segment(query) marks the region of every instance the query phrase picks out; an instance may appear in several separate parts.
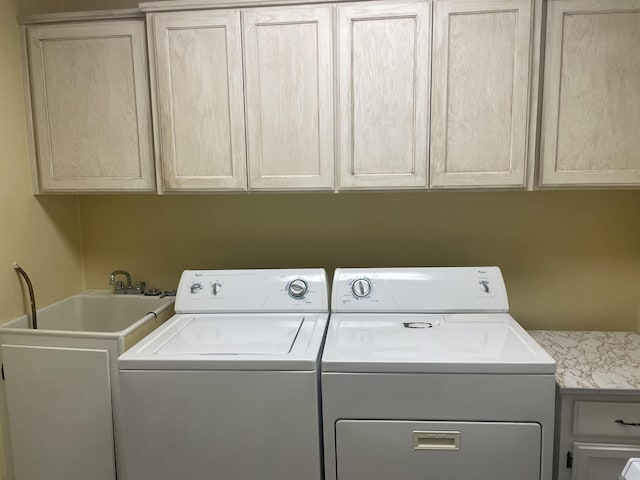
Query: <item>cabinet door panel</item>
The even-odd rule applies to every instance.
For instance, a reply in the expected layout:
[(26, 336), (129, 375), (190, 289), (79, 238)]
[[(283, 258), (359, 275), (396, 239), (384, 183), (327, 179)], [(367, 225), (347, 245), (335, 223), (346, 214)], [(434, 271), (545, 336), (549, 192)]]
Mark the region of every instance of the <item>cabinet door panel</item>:
[(531, 71), (530, 64), (532, 42), (533, 0), (496, 0), (473, 2), (454, 0), (442, 0), (435, 3), (434, 24), (434, 57), (431, 138), (431, 187), (469, 187), (486, 186), (521, 187), (525, 185), (528, 147), (528, 126)]
[(245, 39), (245, 75), (246, 80), (248, 153), (250, 176), (250, 189), (333, 189), (334, 147), (333, 136), (332, 10), (330, 6), (283, 8), (266, 8), (243, 11), (243, 23)]
[(429, 101), (430, 29), (430, 2), (387, 4), (373, 2), (369, 4), (338, 6), (339, 38), (339, 144), (340, 188), (426, 187)]
[(36, 152), (41, 192), (71, 191), (148, 191), (154, 188), (148, 77), (146, 63), (144, 22), (136, 20), (36, 26), (29, 26), (26, 30), (29, 53), (28, 57)]
[(2, 345), (2, 351), (6, 380), (6, 391), (12, 453), (16, 480), (115, 480), (114, 440), (108, 356), (107, 350), (97, 350), (7, 345)]
[(240, 26), (240, 14), (238, 10), (210, 12), (171, 12), (151, 15), (154, 39), (154, 47), (151, 54), (155, 61), (155, 71), (158, 138), (165, 190), (216, 190), (221, 189), (246, 190), (246, 170)]
[(620, 0), (613, 2), (590, 0), (556, 0), (549, 1), (544, 92), (541, 156), (541, 185), (636, 185), (640, 183), (640, 82), (640, 0)]
[(640, 456), (640, 445), (593, 444), (587, 443), (574, 443), (573, 454), (573, 464), (571, 480), (606, 480), (618, 478), (629, 458)]

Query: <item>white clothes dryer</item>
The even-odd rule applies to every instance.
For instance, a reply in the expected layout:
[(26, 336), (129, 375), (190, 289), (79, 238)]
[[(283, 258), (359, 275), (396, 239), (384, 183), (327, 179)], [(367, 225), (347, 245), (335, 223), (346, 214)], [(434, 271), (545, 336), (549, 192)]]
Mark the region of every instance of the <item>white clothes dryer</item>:
[(508, 313), (507, 294), (500, 270), (496, 267), (474, 268), (337, 269), (335, 273), (332, 297), (332, 315), (325, 343), (321, 369), (326, 480), (494, 480), (498, 479), (551, 480), (552, 471), (555, 383), (555, 362)]
[(213, 478), (228, 480), (320, 480), (322, 474), (318, 363), (328, 318), (328, 299), (326, 275), (322, 269), (286, 270), (184, 271), (176, 295), (175, 316), (119, 358), (118, 365), (121, 384), (127, 480), (201, 480)]

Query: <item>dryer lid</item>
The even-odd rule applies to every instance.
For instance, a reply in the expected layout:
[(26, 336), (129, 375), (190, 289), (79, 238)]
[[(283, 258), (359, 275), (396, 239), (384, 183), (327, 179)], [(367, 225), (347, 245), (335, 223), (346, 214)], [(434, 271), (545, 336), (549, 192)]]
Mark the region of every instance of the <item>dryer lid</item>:
[(554, 374), (555, 362), (510, 315), (502, 313), (487, 314), (336, 314), (332, 316), (325, 344), (321, 368), (327, 372), (382, 373), (469, 373)]

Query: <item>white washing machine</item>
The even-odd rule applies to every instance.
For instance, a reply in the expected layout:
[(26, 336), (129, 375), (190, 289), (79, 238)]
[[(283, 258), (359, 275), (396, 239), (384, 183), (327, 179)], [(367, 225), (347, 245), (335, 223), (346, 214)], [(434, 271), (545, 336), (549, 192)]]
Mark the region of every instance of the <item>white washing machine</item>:
[(216, 478), (227, 480), (320, 480), (322, 476), (321, 437), (319, 401), (319, 358), (328, 318), (328, 299), (326, 275), (322, 269), (295, 270), (185, 271), (181, 278), (175, 302), (176, 315), (118, 359), (124, 422), (125, 463), (128, 480), (200, 480)]
[(326, 339), (321, 369), (326, 480), (497, 480), (551, 480), (552, 471), (555, 383), (555, 362), (509, 314), (506, 290), (500, 270), (496, 267), (465, 268), (338, 269), (335, 273), (332, 297), (332, 315)]

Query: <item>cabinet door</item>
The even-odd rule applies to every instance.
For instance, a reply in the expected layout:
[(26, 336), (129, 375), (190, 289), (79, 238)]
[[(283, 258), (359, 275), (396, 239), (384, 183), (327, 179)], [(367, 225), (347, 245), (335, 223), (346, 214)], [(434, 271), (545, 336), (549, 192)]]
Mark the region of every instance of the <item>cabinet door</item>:
[(6, 383), (6, 393), (15, 480), (116, 480), (115, 466), (112, 409), (108, 357), (108, 351), (82, 349), (3, 345), (2, 352)]
[(437, 0), (434, 9), (434, 35), (430, 183), (432, 187), (524, 187), (526, 181), (530, 103), (533, 12), (533, 0), (483, 0), (475, 2), (456, 0)]
[(140, 20), (118, 20), (118, 21), (29, 26), (25, 29), (28, 49), (28, 70), (33, 119), (35, 151), (40, 192), (153, 191), (155, 186), (153, 166), (149, 93), (144, 22)]
[(640, 185), (640, 47), (640, 0), (552, 0), (548, 2), (541, 156), (541, 184), (547, 186), (576, 185)]
[(162, 188), (168, 191), (193, 190), (246, 190), (246, 165), (240, 15), (238, 10), (174, 12), (150, 14), (153, 42), (150, 57), (155, 64), (152, 77), (155, 83), (156, 114), (155, 118), (162, 172)]
[(243, 18), (247, 113), (247, 134), (250, 189), (332, 189), (334, 177), (332, 31), (332, 6), (310, 6), (309, 7), (263, 8), (243, 11)]
[(640, 445), (591, 444), (589, 443), (574, 443), (573, 454), (573, 463), (571, 480), (609, 480), (618, 478), (629, 458), (640, 456)]
[(338, 6), (339, 124), (339, 187), (344, 189), (365, 188), (423, 188), (427, 186), (430, 43), (430, 2), (397, 3), (372, 3)]

